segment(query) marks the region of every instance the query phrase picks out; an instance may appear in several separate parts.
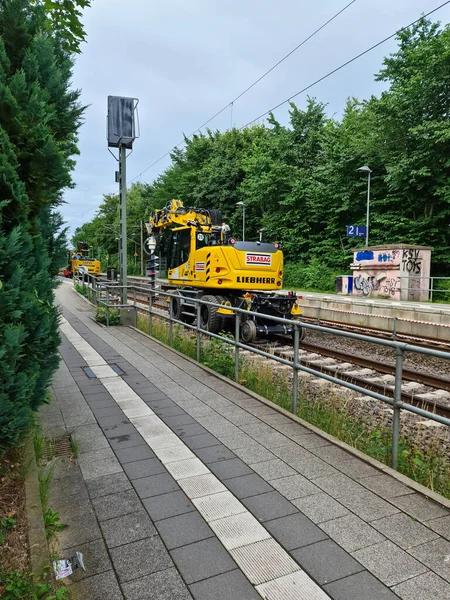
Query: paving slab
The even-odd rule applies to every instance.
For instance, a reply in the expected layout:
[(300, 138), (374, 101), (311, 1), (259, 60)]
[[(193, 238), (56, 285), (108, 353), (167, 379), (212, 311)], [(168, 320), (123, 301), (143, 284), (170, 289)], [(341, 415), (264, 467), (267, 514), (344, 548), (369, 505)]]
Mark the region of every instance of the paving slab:
[(407, 580), (414, 576), (424, 573), (428, 570), (424, 565), (416, 560), (389, 540), (352, 552), (352, 556), (355, 558), (383, 582), (388, 586), (392, 586)]
[(196, 510), (195, 507), (182, 490), (177, 491), (143, 499), (143, 504), (153, 521), (157, 521)]
[(257, 463), (252, 465), (252, 469), (257, 473), (262, 476), (265, 480), (270, 481), (285, 477), (292, 475), (296, 475), (296, 471), (289, 466), (281, 460), (276, 458), (274, 458), (271, 460)]
[(230, 555), (216, 538), (213, 538), (201, 541), (173, 550), (171, 554), (173, 560), (187, 584), (190, 584), (236, 569), (236, 564), (233, 560)]
[(292, 550), (303, 546), (307, 546), (316, 542), (327, 539), (327, 535), (305, 516), (300, 513), (293, 514), (265, 522), (264, 526), (279, 543), (288, 550)]
[(126, 544), (156, 535), (157, 532), (145, 509), (137, 512), (131, 513), (104, 521), (100, 523), (103, 535), (108, 547), (112, 548)]
[(242, 499), (242, 502), (247, 508), (261, 523), (269, 520), (274, 519), (298, 512), (295, 506), (277, 491), (273, 491), (261, 494)]
[(448, 583), (434, 573), (430, 572), (412, 578), (407, 581), (397, 585), (392, 588), (395, 593), (403, 600), (448, 600), (449, 596), (449, 590)]
[(154, 523), (167, 548), (170, 550), (209, 538), (214, 536), (212, 531), (201, 516), (195, 511), (157, 521)]
[(349, 576), (364, 571), (364, 567), (350, 555), (334, 542), (329, 539), (310, 544), (304, 547), (293, 550), (291, 554), (304, 570), (319, 583), (323, 585)]
[(218, 462), (210, 463), (208, 466), (211, 472), (215, 474), (220, 480), (225, 480), (238, 477), (245, 475), (250, 475), (253, 473), (252, 469), (239, 458), (230, 458), (232, 459), (225, 460)]
[(410, 554), (439, 575), (448, 582), (450, 582), (450, 542), (441, 538), (437, 539), (415, 547), (409, 550), (409, 554)]
[(173, 563), (161, 539), (157, 536), (153, 536), (148, 538), (111, 549), (111, 556), (114, 567), (118, 575), (120, 582), (125, 582), (172, 567)]
[(132, 485), (125, 473), (120, 472), (109, 475), (102, 476), (92, 479), (86, 481), (86, 485), (91, 499), (132, 489)]
[(414, 546), (422, 544), (438, 538), (438, 535), (428, 528), (404, 513), (398, 512), (398, 513), (378, 520), (372, 521), (371, 525), (378, 531), (405, 550), (412, 548)]
[(116, 456), (121, 464), (124, 465), (127, 463), (139, 461), (147, 459), (154, 458), (155, 454), (151, 450), (147, 444), (143, 444), (139, 446), (135, 446), (127, 448), (115, 450)]
[(226, 486), (236, 497), (240, 499), (264, 493), (273, 491), (273, 488), (258, 475), (256, 474), (251, 474), (229, 479), (226, 480)]
[(245, 576), (238, 569), (223, 574), (214, 576), (189, 586), (189, 588), (195, 600), (260, 600), (260, 596), (254, 589)]
[(70, 588), (76, 598), (89, 598), (89, 600), (105, 600), (106, 597), (109, 600), (123, 600), (124, 597), (122, 593), (116, 577), (113, 569), (96, 575), (92, 575), (83, 580), (77, 582), (73, 582)]
[(315, 523), (321, 523), (342, 517), (349, 514), (349, 510), (333, 498), (324, 493), (321, 493), (293, 499), (292, 502), (295, 506)]
[(141, 503), (136, 493), (133, 489), (128, 490), (93, 499), (93, 504), (98, 520), (103, 521), (138, 511), (141, 509)]
[(175, 568), (172, 567), (134, 580), (121, 585), (124, 592), (126, 600), (191, 600), (192, 596), (187, 589), (178, 572)]
[(124, 471), (131, 481), (137, 479), (167, 472), (165, 468), (157, 458), (150, 458), (148, 459), (140, 460), (138, 461), (125, 463), (123, 466)]
[(398, 600), (398, 596), (391, 591), (371, 574), (364, 570), (363, 572), (355, 574), (328, 584), (324, 585), (324, 589), (330, 596), (334, 600)]
[(276, 489), (285, 497), (290, 500), (321, 493), (321, 489), (316, 486), (301, 475), (298, 474), (273, 480), (270, 480), (270, 484)]
[(426, 522), (434, 518), (446, 516), (450, 516), (450, 511), (437, 503), (419, 494), (415, 493), (413, 494), (400, 496), (390, 499), (391, 503), (414, 518), (421, 522)]
[(175, 481), (169, 473), (164, 473), (160, 474), (157, 474), (134, 480), (133, 485), (140, 498), (143, 499), (179, 490), (179, 487)]
[(354, 515), (351, 514), (346, 516), (324, 522), (320, 524), (320, 528), (346, 550), (350, 552), (360, 549), (385, 540), (383, 536), (369, 525)]

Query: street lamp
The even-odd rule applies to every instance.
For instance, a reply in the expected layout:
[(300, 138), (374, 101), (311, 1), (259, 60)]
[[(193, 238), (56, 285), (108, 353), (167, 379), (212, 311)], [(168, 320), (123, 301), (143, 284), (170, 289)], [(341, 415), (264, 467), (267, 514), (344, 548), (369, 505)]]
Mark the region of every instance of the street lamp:
[(240, 201), (236, 203), (236, 206), (242, 206), (243, 212), (243, 235), (242, 233), (243, 240), (241, 241), (245, 241), (245, 206), (244, 202)]
[(370, 203), (370, 183), (372, 170), (367, 166), (365, 165), (357, 169), (357, 171), (363, 172), (368, 174), (368, 180), (367, 199), (367, 203), (366, 224), (366, 247), (368, 247), (369, 233), (369, 225)]
[(260, 228), (262, 229), (259, 229), (260, 238), (260, 242), (262, 242), (263, 234), (263, 233), (265, 230), (265, 228)]

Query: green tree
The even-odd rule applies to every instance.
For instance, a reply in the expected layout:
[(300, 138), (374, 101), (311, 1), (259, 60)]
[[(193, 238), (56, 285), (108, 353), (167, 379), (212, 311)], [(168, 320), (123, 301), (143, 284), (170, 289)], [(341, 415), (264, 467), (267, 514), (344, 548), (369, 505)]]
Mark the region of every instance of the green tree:
[(69, 89), (73, 60), (62, 47), (61, 33), (48, 33), (48, 17), (43, 6), (32, 6), (28, 0), (1, 0), (0, 5), (0, 278), (2, 285), (0, 291), (0, 452), (17, 441), (30, 424), (31, 415), (45, 400), (46, 391), (58, 362), (58, 313), (53, 303), (54, 275), (58, 268), (65, 241), (61, 218), (56, 209), (62, 201), (63, 189), (72, 186), (70, 172), (73, 167), (73, 155), (77, 153), (77, 132), (83, 110), (78, 101), (78, 93)]

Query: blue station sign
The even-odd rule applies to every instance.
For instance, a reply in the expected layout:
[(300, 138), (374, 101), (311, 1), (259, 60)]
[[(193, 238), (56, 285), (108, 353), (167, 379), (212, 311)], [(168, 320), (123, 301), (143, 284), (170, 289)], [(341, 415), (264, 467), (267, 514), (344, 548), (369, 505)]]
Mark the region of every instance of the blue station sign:
[(366, 226), (347, 225), (346, 228), (346, 235), (349, 237), (365, 237), (366, 235)]

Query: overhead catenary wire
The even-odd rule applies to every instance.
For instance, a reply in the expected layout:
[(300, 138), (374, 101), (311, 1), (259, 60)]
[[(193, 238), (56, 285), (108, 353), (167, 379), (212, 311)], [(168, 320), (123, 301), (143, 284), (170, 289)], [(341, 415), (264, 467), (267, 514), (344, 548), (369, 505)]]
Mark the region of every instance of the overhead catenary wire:
[(229, 102), (206, 121), (198, 127), (190, 134), (164, 154), (145, 169), (141, 173), (129, 181), (131, 183), (142, 176), (146, 172), (165, 158), (170, 155), (173, 149), (181, 145), (187, 139), (191, 138), (194, 134), (198, 132), (229, 108), (231, 109), (231, 128), (232, 126), (232, 115), (234, 103), (241, 98), (275, 69), (305, 44), (356, 2), (358, 0), (351, 0), (342, 8), (308, 36), (289, 52), (285, 55), (233, 99)]
[(370, 52), (396, 36), (401, 32), (413, 26), (450, 3), (450, 0), (447, 1), (415, 20), (409, 24), (396, 31), (379, 42), (373, 45), (369, 48), (350, 59), (321, 77), (302, 89), (250, 121), (241, 127), (240, 130), (245, 128), (268, 115), (285, 104), (291, 101), (298, 96), (329, 77)]

